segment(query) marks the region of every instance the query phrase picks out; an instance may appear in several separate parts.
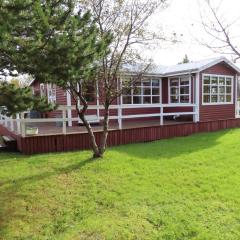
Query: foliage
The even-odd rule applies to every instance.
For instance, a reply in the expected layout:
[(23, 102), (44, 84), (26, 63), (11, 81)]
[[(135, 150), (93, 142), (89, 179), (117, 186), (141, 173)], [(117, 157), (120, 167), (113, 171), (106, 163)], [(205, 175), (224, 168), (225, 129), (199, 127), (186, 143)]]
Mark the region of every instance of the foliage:
[[(0, 41), (4, 43), (0, 47), (0, 65), (2, 69), (6, 68), (13, 73), (15, 69), (20, 73), (26, 73), (32, 76), (40, 82), (53, 83), (60, 87), (69, 91), (76, 106), (77, 112), (87, 129), (91, 137), (95, 151), (97, 153), (97, 148), (92, 129), (85, 117), (85, 113), (88, 107), (86, 97), (86, 86), (90, 84), (95, 84), (95, 79), (100, 70), (99, 62), (104, 54), (108, 54), (108, 46), (111, 41), (111, 35), (108, 30), (100, 37), (98, 33), (99, 31), (89, 11), (82, 11), (74, 0), (55, 0), (49, 1), (33, 0), (23, 1), (13, 0), (11, 1), (4, 1), (0, 10), (0, 26)], [(78, 107), (78, 102), (79, 98), (83, 108)]]
[(2, 82), (1, 84), (0, 82), (0, 106), (2, 106), (2, 112), (5, 114), (10, 116), (27, 110), (35, 110), (41, 112), (51, 111), (55, 109), (55, 105), (51, 104), (48, 104), (47, 99), (35, 96), (33, 96), (31, 88), (27, 87), (23, 87), (21, 88), (19, 87), (15, 84), (6, 82)]
[(189, 63), (190, 61), (186, 53), (183, 59), (179, 64)]
[(92, 161), (90, 151), (55, 154), (37, 155), (29, 157), (18, 154), (0, 154), (0, 238), (5, 240), (20, 239), (50, 239), (54, 240), (97, 239), (147, 239), (176, 240), (203, 239), (220, 240), (230, 239), (235, 240), (240, 239), (239, 225), (240, 203), (239, 144), (240, 130), (236, 129), (213, 133), (197, 134), (192, 136), (139, 144), (127, 145), (109, 149), (101, 161)]

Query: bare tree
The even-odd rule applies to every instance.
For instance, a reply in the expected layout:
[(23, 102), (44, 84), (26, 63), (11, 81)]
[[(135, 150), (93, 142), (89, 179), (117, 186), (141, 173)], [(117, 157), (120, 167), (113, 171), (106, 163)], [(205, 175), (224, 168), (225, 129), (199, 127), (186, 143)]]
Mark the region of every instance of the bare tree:
[[(94, 143), (94, 157), (100, 157), (105, 153), (108, 134), (109, 124), (109, 110), (110, 106), (118, 97), (122, 95), (123, 88), (119, 84), (118, 79), (122, 77), (122, 73), (121, 69), (134, 63), (143, 60), (141, 52), (141, 46), (148, 47), (152, 46), (160, 41), (165, 39), (161, 34), (157, 34), (151, 31), (150, 20), (153, 15), (157, 10), (166, 6), (166, 0), (149, 0), (145, 1), (139, 0), (87, 0), (85, 1), (80, 1), (80, 5), (86, 9), (92, 12), (100, 31), (101, 38), (107, 32), (111, 32), (113, 35), (113, 40), (110, 46), (110, 52), (101, 59), (101, 72), (98, 77), (99, 92), (101, 103), (104, 107), (103, 130), (99, 146), (97, 144), (93, 133), (85, 117), (88, 105), (82, 94), (78, 92), (78, 97), (85, 112), (79, 110), (79, 114), (85, 126), (87, 126), (93, 143)], [(136, 75), (125, 82), (125, 89), (133, 86), (135, 81), (140, 79), (150, 65), (150, 61), (144, 64), (140, 64), (136, 71)], [(82, 88), (80, 82), (80, 91)]]
[(240, 59), (240, 51), (239, 36), (236, 36), (236, 32), (234, 29), (236, 25), (239, 20), (239, 17), (235, 18), (230, 21), (227, 21), (223, 14), (220, 13), (222, 1), (218, 2), (217, 6), (213, 5), (210, 0), (206, 0), (204, 1), (206, 8), (200, 12), (201, 18), (201, 24), (204, 30), (208, 37), (208, 39), (202, 39), (198, 40), (201, 44), (209, 48), (217, 53), (230, 55), (233, 59), (234, 63), (235, 62)]

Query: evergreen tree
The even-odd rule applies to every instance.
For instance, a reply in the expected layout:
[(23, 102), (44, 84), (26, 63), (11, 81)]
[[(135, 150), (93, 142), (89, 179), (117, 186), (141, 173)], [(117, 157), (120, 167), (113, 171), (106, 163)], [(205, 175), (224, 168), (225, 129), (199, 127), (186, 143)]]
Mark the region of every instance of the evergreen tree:
[(179, 64), (189, 63), (190, 61), (186, 53), (183, 59)]
[[(87, 101), (85, 97), (86, 87), (89, 83), (95, 84), (97, 74), (100, 70), (99, 66), (99, 62), (103, 55), (108, 54), (108, 46), (111, 41), (111, 34), (107, 32), (99, 38), (98, 29), (89, 11), (81, 11), (75, 0), (2, 0), (0, 8), (0, 71), (9, 70), (12, 75), (16, 69), (19, 74), (29, 74), (41, 82), (52, 83), (69, 91), (75, 101), (76, 109), (79, 117), (87, 129), (92, 143), (92, 147), (95, 157), (101, 156), (99, 146), (97, 145), (93, 131), (85, 116), (88, 106)], [(78, 107), (78, 100), (80, 100), (82, 108)]]
[(33, 95), (31, 89), (28, 87), (19, 88), (15, 83), (2, 82), (0, 85), (0, 105), (3, 113), (9, 116), (15, 116), (17, 112), (18, 113), (29, 110), (35, 110), (41, 112), (46, 112), (51, 111), (55, 109), (55, 105), (51, 104), (48, 104), (47, 98), (43, 98), (36, 96)]

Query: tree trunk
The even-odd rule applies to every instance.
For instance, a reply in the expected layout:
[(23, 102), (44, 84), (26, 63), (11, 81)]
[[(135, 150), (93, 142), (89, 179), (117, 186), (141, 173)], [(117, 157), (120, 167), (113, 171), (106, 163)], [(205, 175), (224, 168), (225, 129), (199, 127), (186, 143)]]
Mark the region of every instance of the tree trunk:
[(94, 133), (90, 124), (86, 119), (84, 115), (85, 114), (78, 113), (79, 117), (82, 121), (88, 132), (90, 138), (91, 146), (93, 153), (93, 158), (98, 158), (102, 156), (100, 153), (99, 147), (98, 146), (96, 142), (96, 139)]
[(103, 130), (101, 138), (101, 140), (99, 148), (99, 152), (102, 157), (106, 149), (107, 139), (108, 135), (109, 123), (109, 106), (108, 104), (105, 108), (105, 112), (103, 124)]

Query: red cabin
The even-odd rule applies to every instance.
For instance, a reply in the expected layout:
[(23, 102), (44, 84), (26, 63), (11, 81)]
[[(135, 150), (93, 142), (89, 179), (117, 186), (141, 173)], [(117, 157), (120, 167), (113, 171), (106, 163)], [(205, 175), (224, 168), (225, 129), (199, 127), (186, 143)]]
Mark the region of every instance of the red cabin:
[[(109, 145), (114, 145), (135, 142), (140, 142), (153, 140), (176, 136), (187, 135), (196, 132), (216, 130), (228, 127), (235, 127), (240, 125), (239, 114), (239, 110), (237, 86), (237, 82), (240, 69), (224, 57), (217, 58), (165, 67), (152, 67), (131, 91), (127, 91), (111, 106), (110, 117), (110, 124)], [(23, 114), (21, 119), (12, 120), (2, 116), (2, 121), (3, 125), (0, 129), (6, 128), (19, 139), (18, 144), (20, 150), (26, 153), (72, 150), (77, 149), (84, 149), (89, 147), (89, 143), (85, 128), (81, 124), (74, 109), (73, 102), (69, 93), (51, 84), (41, 84), (36, 80), (31, 83), (33, 91), (48, 97), (49, 102), (56, 102), (59, 106), (58, 110), (47, 114), (42, 118), (22, 119), (27, 116)], [(103, 109), (98, 94), (97, 87), (90, 87), (88, 99), (90, 103), (87, 118), (92, 124), (96, 132), (101, 131), (101, 121), (103, 117)], [(124, 72), (124, 77), (118, 82), (122, 87), (124, 79), (135, 75), (136, 73), (133, 67), (128, 67)], [(26, 144), (34, 142), (40, 146), (26, 146)], [(48, 142), (52, 146), (48, 147), (42, 146)]]

